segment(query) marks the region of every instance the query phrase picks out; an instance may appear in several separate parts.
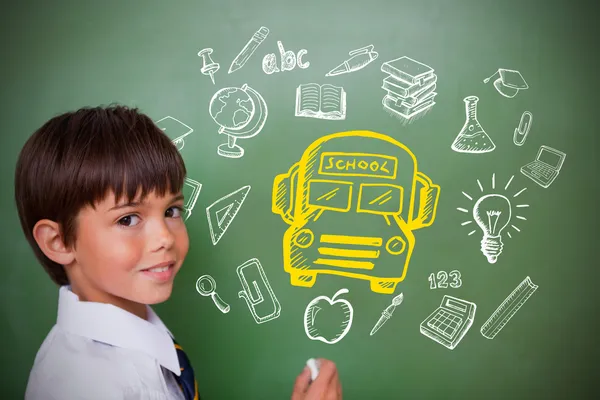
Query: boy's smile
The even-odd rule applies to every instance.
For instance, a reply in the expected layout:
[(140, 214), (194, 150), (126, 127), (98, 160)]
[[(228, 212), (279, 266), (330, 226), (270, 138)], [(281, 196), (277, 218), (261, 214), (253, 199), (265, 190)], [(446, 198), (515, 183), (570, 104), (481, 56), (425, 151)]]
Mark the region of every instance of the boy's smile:
[(180, 268), (187, 253), (189, 245), (187, 230), (182, 217), (183, 211), (183, 196), (168, 194), (162, 197), (151, 191), (142, 201), (139, 195), (129, 204), (126, 199), (115, 203), (115, 196), (110, 194), (93, 208), (88, 206), (80, 211), (77, 218), (76, 239), (73, 250), (74, 260), (71, 264), (65, 266), (73, 292), (77, 294), (82, 301), (92, 301), (112, 304), (133, 313), (142, 318), (146, 319), (146, 305), (159, 303), (168, 299), (171, 294), (174, 278)]

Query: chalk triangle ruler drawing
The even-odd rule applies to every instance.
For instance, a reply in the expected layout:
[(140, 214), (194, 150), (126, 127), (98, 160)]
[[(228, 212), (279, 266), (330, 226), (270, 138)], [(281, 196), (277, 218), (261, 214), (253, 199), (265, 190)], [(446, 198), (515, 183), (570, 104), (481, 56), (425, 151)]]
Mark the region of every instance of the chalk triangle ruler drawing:
[(217, 244), (225, 233), (239, 211), (251, 188), (251, 186), (247, 185), (217, 200), (207, 207), (206, 211), (211, 238), (213, 245)]

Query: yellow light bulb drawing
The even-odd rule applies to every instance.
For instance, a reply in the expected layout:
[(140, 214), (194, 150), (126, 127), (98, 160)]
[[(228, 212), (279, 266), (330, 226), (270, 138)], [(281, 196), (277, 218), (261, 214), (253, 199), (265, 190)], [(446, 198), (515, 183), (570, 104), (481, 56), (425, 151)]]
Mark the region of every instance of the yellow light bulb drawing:
[(473, 210), (473, 216), (475, 221), (479, 226), (483, 232), (483, 237), (481, 243), (481, 251), (486, 257), (489, 263), (496, 263), (498, 256), (502, 253), (503, 244), (501, 238), (501, 231), (509, 224), (511, 217), (511, 206), (510, 202), (505, 196), (494, 194), (490, 194), (481, 197), (475, 204)]
[[(472, 214), (473, 220), (462, 221), (461, 226), (468, 226), (474, 222), (480, 227), (483, 234), (481, 242), (481, 251), (491, 265), (496, 263), (499, 255), (503, 252), (504, 245), (501, 234), (505, 234), (512, 239), (511, 230), (520, 232), (520, 228), (516, 226), (516, 222), (513, 222), (513, 206), (509, 198), (515, 199), (523, 193), (527, 188), (523, 188), (511, 196), (498, 194), (499, 190), (496, 189), (496, 176), (492, 173), (491, 190), (492, 193), (487, 193), (479, 179), (477, 179), (477, 184), (482, 194), (482, 196), (473, 203), (472, 211), (464, 207), (458, 207), (457, 210), (463, 213)], [(518, 204), (514, 204), (515, 220), (527, 221), (524, 216), (520, 215), (522, 208), (528, 208), (529, 204), (518, 203), (518, 200), (512, 200)], [(513, 174), (504, 187), (504, 191), (508, 191), (510, 185), (514, 178)], [(462, 194), (470, 201), (474, 201), (474, 196), (463, 191)], [(471, 236), (478, 230), (474, 229), (467, 234)]]

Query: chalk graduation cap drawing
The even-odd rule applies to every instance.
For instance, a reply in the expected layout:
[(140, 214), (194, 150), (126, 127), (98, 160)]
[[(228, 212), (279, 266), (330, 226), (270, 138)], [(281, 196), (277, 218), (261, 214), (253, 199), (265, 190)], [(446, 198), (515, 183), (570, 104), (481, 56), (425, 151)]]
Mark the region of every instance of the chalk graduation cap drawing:
[(528, 89), (528, 85), (519, 71), (500, 68), (491, 76), (482, 81), (487, 84), (491, 78), (500, 75), (493, 83), (494, 86), (499, 93), (505, 97), (512, 98), (516, 96), (520, 90)]
[(167, 116), (155, 122), (160, 129), (167, 134), (179, 151), (183, 150), (184, 144), (184, 138), (194, 131), (192, 128), (180, 121), (170, 116)]

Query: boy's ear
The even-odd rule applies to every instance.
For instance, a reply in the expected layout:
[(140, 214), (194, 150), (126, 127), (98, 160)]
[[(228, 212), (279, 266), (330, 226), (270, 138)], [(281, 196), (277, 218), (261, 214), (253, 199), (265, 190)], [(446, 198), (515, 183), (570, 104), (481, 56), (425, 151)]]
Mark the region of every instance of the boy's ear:
[(69, 265), (74, 260), (75, 256), (72, 250), (66, 247), (62, 238), (59, 225), (54, 221), (46, 219), (42, 219), (36, 223), (33, 229), (33, 235), (38, 245), (42, 251), (48, 258), (57, 263), (63, 265)]

